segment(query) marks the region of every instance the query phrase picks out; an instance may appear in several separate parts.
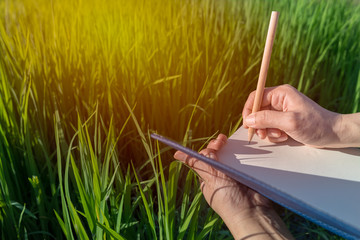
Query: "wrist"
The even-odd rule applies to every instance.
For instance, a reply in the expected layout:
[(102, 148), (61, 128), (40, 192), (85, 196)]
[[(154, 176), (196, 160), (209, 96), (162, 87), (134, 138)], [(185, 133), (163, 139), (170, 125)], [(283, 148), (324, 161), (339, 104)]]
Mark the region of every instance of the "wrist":
[(334, 144), (334, 147), (360, 147), (360, 139), (359, 135), (360, 129), (360, 113), (357, 113), (353, 114), (339, 114), (337, 118), (336, 123), (334, 127), (334, 131), (338, 137), (337, 136), (338, 141)]
[(253, 239), (292, 239), (291, 235), (283, 222), (277, 214), (272, 208), (261, 206), (256, 207), (247, 209), (242, 211), (237, 214), (230, 215), (226, 216), (221, 216), (230, 231), (235, 239), (246, 239), (250, 237)]

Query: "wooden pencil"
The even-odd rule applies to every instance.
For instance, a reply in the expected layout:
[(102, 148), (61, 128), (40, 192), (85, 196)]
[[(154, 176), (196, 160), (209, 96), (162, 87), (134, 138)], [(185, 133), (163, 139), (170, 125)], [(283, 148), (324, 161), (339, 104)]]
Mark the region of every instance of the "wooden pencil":
[[(273, 11), (271, 15), (268, 31), (264, 50), (263, 57), (261, 65), (260, 72), (257, 85), (255, 97), (252, 113), (259, 111), (261, 106), (262, 99), (266, 81), (272, 50), (278, 20), (279, 14), (279, 12), (275, 11)], [(250, 144), (252, 138), (254, 134), (254, 129), (249, 127), (248, 132), (248, 138)]]

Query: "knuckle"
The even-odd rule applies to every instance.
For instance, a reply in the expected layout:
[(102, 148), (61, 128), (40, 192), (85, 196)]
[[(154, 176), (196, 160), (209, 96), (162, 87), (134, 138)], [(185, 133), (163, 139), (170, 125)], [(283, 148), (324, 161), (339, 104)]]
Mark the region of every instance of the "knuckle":
[(227, 142), (227, 135), (226, 137), (223, 133), (222, 135), (218, 137), (219, 141), (221, 142), (221, 146), (224, 146)]
[(296, 88), (295, 88), (292, 86), (288, 84), (285, 84), (281, 86), (285, 91), (291, 91), (292, 92), (297, 91)]
[(191, 168), (193, 168), (194, 170), (195, 166), (195, 165), (198, 160), (195, 158), (189, 158), (186, 164)]
[(268, 120), (268, 115), (269, 115), (268, 111), (261, 111), (260, 113), (256, 115), (256, 121), (254, 121), (258, 124), (263, 125), (265, 123), (266, 123), (267, 118)]
[(212, 139), (211, 141), (210, 139), (209, 145), (214, 145), (216, 143), (216, 139)]
[(256, 93), (256, 90), (252, 91), (249, 95), (249, 98), (247, 99), (251, 98), (254, 98)]
[(204, 149), (200, 152), (200, 154), (205, 156), (208, 157), (209, 157), (209, 156), (212, 151), (212, 149), (208, 148)]
[(286, 89), (292, 89), (294, 88), (290, 85), (288, 84), (284, 84), (280, 87), (282, 87)]
[(222, 139), (220, 140), (225, 141), (227, 140), (227, 136), (224, 134), (221, 133), (218, 135), (218, 139)]
[(288, 120), (287, 118), (289, 128), (292, 130), (296, 130), (300, 128), (301, 124), (301, 121), (299, 119), (299, 114), (297, 113), (292, 112), (288, 114)]
[(245, 106), (249, 107), (250, 106), (253, 104), (255, 97), (256, 91), (252, 91), (249, 95), (245, 103)]
[(206, 149), (202, 149), (199, 153), (202, 155), (206, 156), (208, 153), (208, 148), (204, 148)]

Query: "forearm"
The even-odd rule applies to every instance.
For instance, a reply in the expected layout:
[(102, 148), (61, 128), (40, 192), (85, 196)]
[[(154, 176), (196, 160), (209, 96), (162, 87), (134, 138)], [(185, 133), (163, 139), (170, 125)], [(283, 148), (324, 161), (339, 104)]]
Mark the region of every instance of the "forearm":
[(335, 130), (338, 136), (338, 143), (335, 144), (335, 147), (360, 147), (360, 113), (355, 113), (353, 114), (343, 114), (339, 115), (336, 125)]
[(231, 232), (235, 240), (241, 240), (239, 239), (248, 240), (257, 240), (280, 239), (294, 239), (290, 233), (285, 225), (281, 219), (274, 210), (269, 208), (263, 207), (256, 207), (243, 212), (236, 216), (226, 216), (222, 217), (225, 223)]

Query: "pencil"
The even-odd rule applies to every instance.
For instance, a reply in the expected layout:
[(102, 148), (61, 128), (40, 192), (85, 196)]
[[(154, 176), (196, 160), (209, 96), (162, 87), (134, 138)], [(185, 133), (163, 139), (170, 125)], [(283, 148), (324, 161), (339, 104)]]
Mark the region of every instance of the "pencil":
[[(273, 43), (274, 41), (277, 24), (279, 15), (279, 12), (275, 11), (272, 11), (266, 41), (261, 65), (260, 72), (257, 84), (256, 92), (255, 97), (252, 113), (259, 111), (261, 106), (262, 99), (266, 81), (267, 74), (269, 66), (272, 50)], [(250, 143), (254, 134), (254, 129), (249, 127), (248, 132), (248, 137), (249, 143)]]

